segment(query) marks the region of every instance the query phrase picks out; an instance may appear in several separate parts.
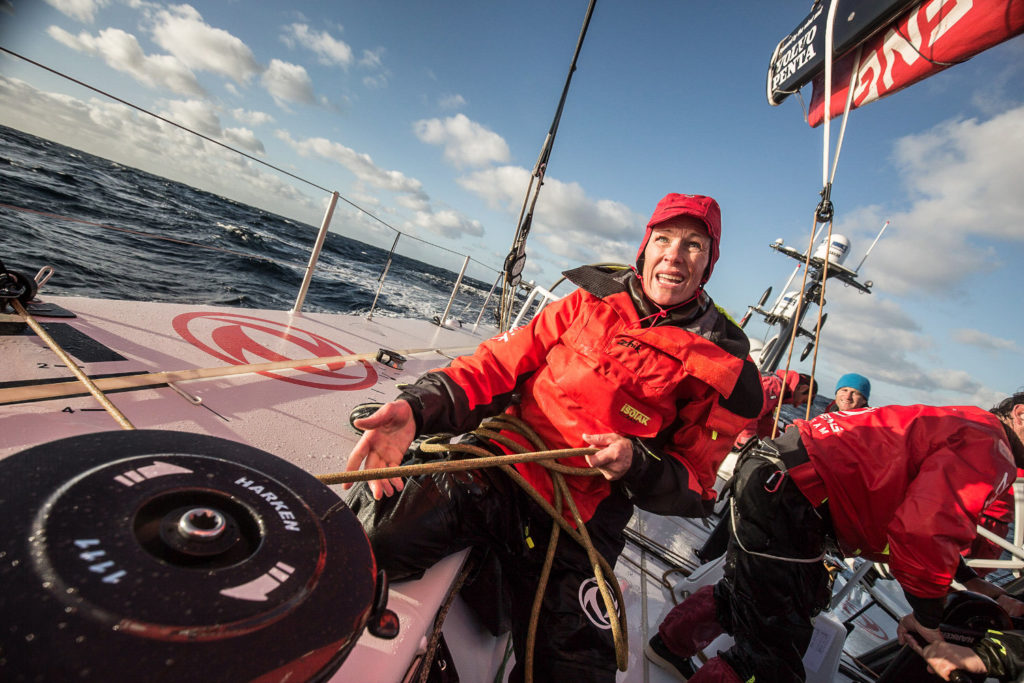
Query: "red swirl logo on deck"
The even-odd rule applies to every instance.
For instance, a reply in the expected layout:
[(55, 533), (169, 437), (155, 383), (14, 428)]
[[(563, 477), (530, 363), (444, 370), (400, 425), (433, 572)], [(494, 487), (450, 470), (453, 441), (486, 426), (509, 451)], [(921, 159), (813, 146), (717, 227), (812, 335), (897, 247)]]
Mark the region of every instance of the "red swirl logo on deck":
[[(237, 365), (350, 355), (352, 351), (320, 335), (295, 327), (251, 316), (229, 313), (196, 312), (179, 315), (173, 319), (172, 326), (181, 337), (203, 351), (229, 364)], [(286, 382), (314, 388), (330, 390), (358, 390), (374, 385), (379, 376), (367, 361), (330, 363), (315, 367), (307, 366), (281, 371), (264, 371), (259, 374)], [(306, 374), (302, 377), (294, 376), (295, 372)]]

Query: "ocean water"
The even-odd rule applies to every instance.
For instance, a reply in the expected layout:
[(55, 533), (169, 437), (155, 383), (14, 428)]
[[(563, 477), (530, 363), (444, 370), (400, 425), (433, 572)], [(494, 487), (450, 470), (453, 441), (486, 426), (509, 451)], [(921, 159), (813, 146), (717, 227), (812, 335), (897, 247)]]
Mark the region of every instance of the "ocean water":
[[(0, 258), (8, 268), (32, 275), (45, 265), (53, 266), (56, 272), (42, 293), (276, 309), (290, 308), (298, 292), (317, 228), (0, 125)], [(364, 314), (369, 312), (388, 253), (383, 249), (331, 232), (327, 236), (304, 306), (306, 311)], [(458, 275), (448, 270), (395, 253), (373, 314), (431, 319), (442, 314)], [(486, 283), (466, 277), (450, 313), (467, 325), (475, 322), (493, 282)], [(782, 422), (804, 418), (805, 408), (783, 405)], [(490, 300), (481, 322), (493, 323), (497, 292)], [(812, 415), (822, 413), (832, 395), (815, 398)]]
[[(47, 264), (56, 271), (41, 293), (277, 309), (292, 307), (317, 234), (317, 228), (0, 125), (0, 258), (8, 268), (32, 275)], [(389, 252), (333, 232), (328, 234), (303, 309), (307, 311), (364, 314), (370, 310)], [(395, 253), (373, 315), (408, 316), (430, 319), (443, 313), (455, 282), (457, 273)], [(472, 325), (493, 283), (465, 277), (450, 314)], [(495, 295), (482, 322), (493, 322)]]

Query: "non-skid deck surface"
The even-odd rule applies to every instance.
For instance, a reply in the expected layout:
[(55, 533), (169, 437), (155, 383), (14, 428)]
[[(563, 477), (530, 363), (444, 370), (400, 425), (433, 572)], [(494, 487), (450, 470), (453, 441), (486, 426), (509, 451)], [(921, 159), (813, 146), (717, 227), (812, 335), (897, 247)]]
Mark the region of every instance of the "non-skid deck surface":
[[(112, 392), (108, 397), (136, 428), (176, 430), (211, 435), (246, 443), (286, 459), (313, 474), (341, 471), (357, 438), (347, 420), (351, 408), (362, 402), (384, 402), (397, 396), (399, 384), (410, 382), (427, 370), (450, 363), (453, 348), (467, 354), (485, 335), (439, 327), (427, 321), (320, 314), (290, 315), (286, 312), (55, 297), (46, 297), (77, 316), (57, 318), (38, 314), (38, 321), (67, 350), (85, 373), (93, 377), (217, 367), (237, 364), (376, 352), (381, 347), (408, 357), (401, 370), (371, 361), (180, 382), (178, 388), (201, 401), (197, 404), (167, 386)], [(401, 681), (465, 556), (456, 554), (431, 569), (422, 580), (393, 586), (388, 605), (398, 613), (402, 630), (395, 640), (380, 640), (365, 633), (333, 680), (390, 683)], [(60, 438), (120, 428), (91, 395), (70, 396), (26, 402), (0, 404), (0, 458)], [(0, 322), (0, 395), (10, 398), (38, 383), (73, 378), (68, 368), (26, 325), (5, 314)], [(466, 662), (467, 680), (487, 675), (473, 666), (497, 668), (484, 657), (482, 662)], [(442, 349), (408, 355), (412, 349)]]

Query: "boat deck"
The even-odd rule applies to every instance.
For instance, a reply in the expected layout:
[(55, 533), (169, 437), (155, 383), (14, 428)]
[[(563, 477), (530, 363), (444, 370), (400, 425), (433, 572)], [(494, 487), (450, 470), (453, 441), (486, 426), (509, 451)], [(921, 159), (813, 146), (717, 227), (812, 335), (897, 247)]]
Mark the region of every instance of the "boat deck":
[[(70, 297), (44, 297), (45, 304), (29, 309), (44, 329), (64, 347), (80, 368), (94, 380), (180, 370), (206, 376), (237, 365), (365, 354), (360, 360), (178, 381), (153, 386), (109, 391), (108, 397), (136, 428), (173, 430), (219, 437), (268, 451), (315, 475), (342, 471), (358, 437), (349, 424), (348, 414), (357, 403), (390, 401), (400, 385), (469, 351), (495, 330), (448, 329), (423, 320), (234, 309), (199, 305), (129, 302)], [(0, 322), (0, 458), (61, 438), (121, 428), (78, 383), (67, 383), (72, 374), (59, 357), (19, 318), (5, 313)], [(628, 670), (617, 675), (619, 683), (661, 683), (673, 679), (643, 657), (643, 647), (667, 612), (711, 569), (699, 565), (692, 551), (702, 545), (712, 527), (702, 520), (657, 516), (637, 511), (627, 530), (627, 544), (614, 570), (624, 594), (630, 650)], [(422, 580), (392, 585), (388, 605), (400, 616), (401, 634), (393, 640), (382, 640), (365, 632), (333, 680), (392, 683), (404, 680), (411, 663), (425, 650), (426, 636), (449, 586), (466, 557), (458, 553), (431, 569)], [(462, 681), (493, 680), (502, 663), (506, 638), (492, 638), (458, 598), (445, 623), (446, 638)], [(872, 597), (856, 592), (835, 613), (855, 617), (846, 650), (856, 655), (892, 638), (895, 624), (880, 607), (866, 605)], [(401, 369), (373, 359), (379, 349), (407, 357)], [(829, 671), (809, 680), (844, 680)], [(822, 653), (832, 646), (826, 638), (819, 643)]]
[[(284, 311), (244, 310), (182, 304), (123, 302), (71, 297), (46, 297), (45, 302), (73, 312), (76, 317), (51, 317), (31, 308), (39, 323), (63, 345), (90, 377), (212, 368), (231, 365), (377, 352), (381, 347), (408, 357), (401, 371), (372, 361), (176, 382), (181, 394), (166, 385), (111, 393), (111, 400), (137, 428), (181, 430), (240, 441), (282, 457), (316, 475), (341, 470), (357, 437), (348, 424), (348, 413), (359, 402), (391, 400), (397, 393), (397, 387), (473, 348), (483, 337), (417, 320), (325, 314), (291, 315)], [(26, 325), (7, 314), (0, 335), (0, 388), (6, 392), (0, 422), (0, 457), (47, 440), (120, 427), (91, 397), (80, 389), (54, 399), (11, 404), (28, 385), (74, 379), (69, 369)]]
[[(43, 306), (33, 305), (29, 312), (93, 380), (133, 374), (204, 369), (234, 365), (353, 354), (375, 354), (381, 347), (407, 357), (401, 370), (373, 360), (177, 382), (174, 389), (168, 385), (108, 392), (108, 398), (135, 428), (172, 430), (217, 436), (268, 451), (316, 475), (344, 470), (347, 458), (358, 437), (349, 425), (348, 414), (357, 403), (390, 401), (398, 392), (397, 386), (472, 350), (486, 334), (439, 327), (429, 321), (327, 314), (292, 315), (281, 311), (229, 309), (196, 305), (130, 302), (47, 296)], [(73, 375), (61, 359), (19, 317), (5, 313), (0, 322), (0, 458), (61, 438), (122, 428), (78, 383), (50, 399), (32, 399), (40, 384), (60, 386)], [(424, 579), (393, 587), (388, 605), (399, 614), (402, 630), (398, 638), (386, 642), (365, 633), (333, 681), (352, 680), (352, 671), (359, 671), (358, 680), (393, 683), (402, 680), (410, 663), (423, 646), (422, 639), (464, 557), (455, 555), (431, 570)], [(471, 643), (473, 634), (464, 634), (461, 641)]]

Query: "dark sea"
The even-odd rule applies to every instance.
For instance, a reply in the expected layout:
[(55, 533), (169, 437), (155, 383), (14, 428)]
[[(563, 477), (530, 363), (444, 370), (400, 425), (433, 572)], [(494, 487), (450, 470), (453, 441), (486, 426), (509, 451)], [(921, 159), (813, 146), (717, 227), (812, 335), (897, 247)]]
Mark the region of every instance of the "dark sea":
[[(290, 309), (300, 286), (318, 228), (0, 125), (0, 258), (7, 267), (31, 276), (47, 264), (56, 271), (41, 293), (120, 299), (194, 303), (269, 309)], [(386, 250), (331, 232), (327, 236), (305, 303), (305, 311), (363, 314), (369, 312), (389, 254)], [(443, 313), (457, 277), (457, 273), (395, 253), (373, 314), (431, 319)], [(470, 325), (476, 321), (492, 284), (466, 277), (449, 314)], [(783, 405), (783, 423), (805, 417), (805, 408)], [(481, 322), (493, 324), (497, 293), (491, 298)], [(816, 396), (811, 415), (821, 413), (832, 394)]]
[[(7, 268), (33, 276), (46, 264), (56, 271), (40, 292), (52, 294), (278, 309), (290, 309), (299, 290), (318, 228), (0, 125), (0, 258)], [(305, 301), (304, 311), (364, 314), (370, 310), (389, 252), (330, 231), (327, 237)], [(443, 314), (458, 274), (396, 253), (374, 310), (374, 315), (432, 318)], [(466, 277), (449, 315), (473, 324), (492, 285)], [(496, 292), (482, 322), (493, 324)]]

